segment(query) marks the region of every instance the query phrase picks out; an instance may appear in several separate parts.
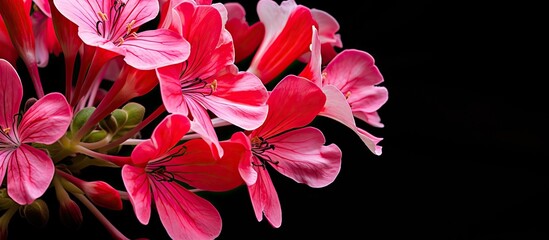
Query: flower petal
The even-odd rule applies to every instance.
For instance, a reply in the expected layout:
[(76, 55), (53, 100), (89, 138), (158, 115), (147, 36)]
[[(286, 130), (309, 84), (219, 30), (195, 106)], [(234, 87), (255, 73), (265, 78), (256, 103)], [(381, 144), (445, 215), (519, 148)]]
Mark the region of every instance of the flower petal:
[(166, 29), (156, 29), (140, 32), (138, 33), (138, 37), (133, 37), (127, 38), (121, 46), (126, 52), (124, 60), (133, 67), (143, 70), (150, 70), (169, 65), (183, 62), (189, 57), (190, 51), (190, 47), (189, 43), (174, 31)]
[(188, 108), (181, 90), (181, 83), (179, 77), (183, 70), (182, 70), (185, 66), (185, 64), (175, 64), (172, 65), (156, 69), (157, 76), (159, 80), (159, 82), (162, 100), (163, 103), (166, 108), (167, 112), (172, 113), (178, 113), (187, 116), (189, 112)]
[(269, 139), (269, 143), (275, 146), (277, 150), (267, 150), (266, 153), (271, 158), (272, 162), (269, 162), (272, 167), (284, 175), (300, 183), (306, 184), (311, 187), (317, 188), (324, 187), (332, 183), (339, 173), (341, 166), (341, 162), (342, 152), (334, 143), (324, 147), (325, 139), (321, 131), (312, 127), (308, 127), (300, 129), (294, 130)]
[(35, 148), (25, 144), (22, 144), (11, 152), (11, 154), (7, 155), (8, 166), (7, 181), (8, 194), (16, 203), (23, 205), (29, 204), (39, 197), (43, 195), (48, 188), (54, 175), (54, 167), (53, 162), (46, 152)]
[(255, 75), (245, 72), (241, 72), (235, 75), (233, 74), (227, 74), (217, 77), (217, 87), (213, 94), (207, 97), (196, 99), (217, 116), (237, 126), (246, 130), (251, 130), (260, 126), (264, 121), (267, 115), (268, 106), (265, 104), (268, 98), (268, 92), (264, 85)]
[(211, 148), (213, 154), (218, 158), (223, 156), (224, 152), (221, 146), (220, 146), (218, 138), (207, 110), (193, 99), (185, 99), (192, 115), (191, 129), (198, 134), (208, 143)]
[(363, 142), (373, 153), (377, 155), (381, 155), (382, 151), (380, 146), (376, 145), (383, 139), (376, 137), (357, 127), (354, 118), (352, 111), (344, 95), (337, 89), (333, 86), (326, 86), (321, 89), (326, 94), (327, 98), (325, 107), (319, 115), (327, 117), (337, 121), (343, 124), (347, 127), (352, 130), (360, 137)]
[(246, 147), (246, 150), (251, 154), (247, 155), (250, 157), (243, 157), (240, 162), (238, 167), (240, 175), (247, 185), (253, 185), (257, 180), (258, 174), (252, 166), (251, 142), (247, 136), (242, 132), (235, 132), (231, 137), (229, 141), (233, 142), (237, 142), (241, 144)]
[(191, 192), (175, 182), (163, 182), (153, 181), (153, 190), (156, 208), (161, 221), (169, 236), (173, 239), (191, 240), (198, 239), (214, 239), (219, 236), (222, 227), (221, 218), (218, 211), (211, 203)]
[(141, 223), (145, 225), (149, 223), (151, 212), (151, 193), (150, 189), (149, 180), (144, 168), (135, 167), (130, 165), (125, 165), (122, 169), (121, 173), (124, 185), (128, 193), (129, 198), (131, 202), (135, 213), (137, 218)]
[(320, 88), (310, 81), (304, 78), (292, 75), (288, 75), (278, 83), (273, 90), (268, 100), (269, 112), (264, 124), (252, 133), (253, 136), (260, 136), (266, 139), (290, 129), (304, 126), (310, 123), (322, 109), (326, 100), (326, 96), (322, 92)]
[(27, 110), (24, 114), (19, 127), (21, 142), (29, 143), (33, 142), (37, 143), (52, 144), (64, 135), (72, 119), (72, 111), (70, 106), (65, 98), (62, 94), (54, 92), (46, 95), (40, 99)]
[[(0, 59), (0, 89), (3, 89), (0, 92), (0, 126), (1, 130), (14, 127), (15, 116), (19, 111), (23, 93), (22, 84), (20, 79), (16, 71), (12, 65), (7, 61), (3, 59)], [(0, 141), (2, 141), (2, 137), (0, 137)]]
[(265, 168), (259, 166), (255, 166), (255, 168), (258, 173), (258, 177), (256, 183), (248, 187), (249, 192), (253, 207), (255, 215), (258, 221), (261, 221), (264, 213), (267, 219), (272, 226), (276, 228), (280, 227), (282, 222), (282, 212), (280, 202), (278, 196), (268, 172)]
[(324, 71), (326, 76), (324, 80), (324, 85), (334, 85), (344, 93), (351, 92), (351, 98), (355, 90), (363, 88), (365, 86), (372, 86), (384, 82), (383, 77), (375, 64), (374, 58), (366, 52), (353, 49), (347, 49), (338, 54), (328, 65)]
[[(243, 183), (238, 170), (238, 165), (241, 159), (247, 156), (249, 158), (251, 154), (242, 144), (233, 142), (222, 142), (221, 145), (226, 152), (221, 159), (215, 159), (207, 143), (202, 139), (194, 139), (187, 142), (182, 145), (185, 149), (184, 154), (178, 157), (174, 157), (166, 166), (166, 171), (174, 174), (175, 179), (184, 182), (189, 185), (196, 188), (209, 191), (227, 191), (235, 188), (239, 186)], [(179, 149), (175, 149), (175, 152), (182, 151)]]

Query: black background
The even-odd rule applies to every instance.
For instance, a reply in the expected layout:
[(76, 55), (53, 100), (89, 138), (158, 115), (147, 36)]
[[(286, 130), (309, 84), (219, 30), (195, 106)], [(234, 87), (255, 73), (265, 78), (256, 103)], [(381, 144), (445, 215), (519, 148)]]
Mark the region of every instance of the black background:
[[(219, 239), (396, 239), (417, 237), (423, 239), (549, 239), (548, 174), (546, 163), (547, 110), (543, 83), (547, 81), (546, 58), (544, 14), (541, 7), (524, 3), (490, 3), (425, 1), (310, 1), (296, 3), (326, 11), (339, 21), (344, 48), (364, 50), (372, 55), (385, 79), (383, 84), (389, 91), (389, 100), (379, 111), (385, 128), (374, 129), (358, 124), (382, 138), (383, 154), (379, 157), (372, 154), (351, 131), (327, 119), (317, 119), (313, 124), (323, 131), (329, 143), (335, 143), (344, 151), (341, 173), (334, 183), (324, 188), (314, 189), (296, 183), (272, 171), (271, 175), (282, 205), (283, 221), (279, 229), (272, 228), (267, 221), (256, 222), (246, 188), (240, 188), (230, 192), (205, 196), (218, 208), (223, 220), (223, 229)], [(58, 236), (62, 231), (66, 231), (69, 239), (100, 239), (110, 237), (89, 213), (85, 213), (84, 226), (77, 232), (64, 230), (56, 221), (55, 206), (52, 206), (50, 228), (34, 229), (15, 217), (10, 226), (10, 236), (16, 239), (32, 234)], [(128, 204), (125, 212), (104, 212), (129, 238), (167, 239), (166, 235), (155, 214), (149, 226), (139, 226)], [(248, 17), (252, 23), (256, 18), (254, 1), (247, 1)]]

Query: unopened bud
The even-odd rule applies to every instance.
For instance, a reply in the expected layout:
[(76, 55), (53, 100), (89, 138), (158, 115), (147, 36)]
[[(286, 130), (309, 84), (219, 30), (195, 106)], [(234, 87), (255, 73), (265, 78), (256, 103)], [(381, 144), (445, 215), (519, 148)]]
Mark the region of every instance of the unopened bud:
[(101, 181), (94, 181), (92, 182), (86, 182), (82, 184), (82, 189), (85, 193), (90, 199), (93, 203), (99, 206), (114, 210), (121, 210), (123, 206), (122, 205), (122, 201), (119, 192), (111, 186), (105, 182)]
[(71, 229), (77, 229), (80, 227), (83, 220), (83, 216), (81, 211), (80, 208), (76, 202), (71, 199), (65, 199), (64, 201), (60, 202), (60, 206), (59, 213), (61, 223), (67, 227)]
[(70, 126), (70, 132), (75, 133), (86, 123), (92, 114), (95, 110), (95, 107), (88, 107), (82, 109), (75, 114)]
[(119, 127), (115, 118), (111, 115), (108, 116), (99, 122), (100, 127), (106, 131), (110, 133), (115, 133)]
[(104, 130), (93, 130), (93, 131), (89, 133), (86, 137), (84, 137), (82, 141), (88, 143), (99, 142), (97, 141), (103, 140), (106, 136), (107, 138), (107, 132)]
[(145, 107), (137, 103), (133, 102), (129, 102), (121, 109), (126, 111), (128, 115), (128, 119), (125, 124), (125, 126), (133, 128), (134, 127), (142, 121), (145, 113)]
[(7, 209), (11, 207), (15, 204), (16, 204), (8, 195), (6, 189), (7, 188), (3, 188), (1, 189), (0, 190), (0, 210), (2, 210)]
[(28, 205), (25, 205), (20, 208), (20, 213), (30, 224), (35, 226), (38, 227), (44, 227), (47, 223), (49, 219), (49, 209), (46, 203), (46, 202), (41, 199), (36, 199), (34, 202)]

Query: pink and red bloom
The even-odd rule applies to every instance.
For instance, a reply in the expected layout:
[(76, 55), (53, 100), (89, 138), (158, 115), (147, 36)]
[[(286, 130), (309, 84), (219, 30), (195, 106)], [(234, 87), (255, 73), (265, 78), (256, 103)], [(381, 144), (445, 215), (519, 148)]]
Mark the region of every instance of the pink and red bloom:
[(7, 172), (7, 185), (8, 195), (16, 202), (22, 205), (29, 204), (44, 194), (52, 179), (55, 171), (53, 162), (46, 151), (33, 147), (31, 143), (50, 144), (55, 142), (65, 134), (72, 118), (72, 111), (64, 96), (58, 93), (50, 93), (41, 98), (21, 115), (19, 110), (23, 95), (22, 83), (17, 73), (11, 64), (4, 59), (0, 59), (0, 101), (4, 104), (0, 105), (0, 182), (4, 183), (4, 178)]
[(138, 220), (143, 224), (148, 224), (151, 213), (151, 206), (153, 201), (161, 221), (172, 239), (212, 239), (218, 236), (221, 230), (221, 218), (217, 210), (211, 203), (183, 186), (187, 185), (201, 190), (212, 191), (227, 191), (235, 188), (243, 183), (236, 167), (241, 159), (249, 156), (242, 144), (228, 142), (221, 145), (228, 151), (221, 159), (214, 158), (207, 143), (201, 139), (195, 139), (181, 144), (180, 141), (190, 128), (190, 121), (183, 115), (173, 114), (166, 117), (155, 129), (150, 139), (137, 145), (131, 155), (132, 163), (124, 166), (122, 170), (122, 177)]
[(267, 169), (271, 168), (299, 183), (305, 184), (311, 187), (318, 188), (326, 186), (333, 182), (340, 171), (342, 152), (335, 144), (325, 145), (325, 139), (321, 131), (316, 128), (308, 126), (323, 108), (326, 98), (320, 89), (305, 78), (289, 75), (280, 81), (272, 91), (268, 100), (269, 112), (264, 124), (247, 135), (241, 132), (235, 133), (230, 141), (239, 142), (247, 146), (252, 155), (242, 161), (239, 166), (240, 174), (247, 185), (257, 221), (262, 221), (263, 213), (271, 225), (275, 227), (281, 227), (282, 215), (279, 199)]
[(152, 20), (159, 14), (159, 0), (102, 0), (98, 1), (86, 0), (54, 0), (55, 7), (67, 18), (78, 25), (78, 34), (83, 42), (91, 46), (97, 46), (124, 56), (124, 60), (133, 67), (144, 70), (149, 70), (183, 61), (188, 57), (189, 49), (189, 44), (176, 33), (167, 29), (158, 29), (139, 32), (135, 31), (142, 25)]
[(223, 150), (219, 144), (218, 138), (211, 121), (210, 113), (239, 127), (248, 130), (256, 128), (263, 122), (267, 113), (267, 107), (265, 103), (268, 95), (265, 87), (259, 79), (251, 73), (239, 71), (234, 64), (234, 51), (232, 39), (224, 26), (224, 18), (220, 13), (219, 9), (211, 5), (198, 5), (191, 1), (183, 1), (167, 13), (165, 25), (180, 33), (190, 42), (191, 48), (190, 56), (185, 62), (157, 69), (162, 99), (167, 111), (187, 116), (191, 121), (191, 129), (202, 136), (219, 156), (223, 156)]

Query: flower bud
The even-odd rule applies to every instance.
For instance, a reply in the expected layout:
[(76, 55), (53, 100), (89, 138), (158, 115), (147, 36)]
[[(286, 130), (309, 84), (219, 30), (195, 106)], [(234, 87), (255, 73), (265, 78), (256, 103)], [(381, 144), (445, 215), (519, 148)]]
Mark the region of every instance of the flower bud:
[(115, 109), (111, 114), (111, 115), (115, 120), (117, 124), (117, 126), (121, 127), (125, 125), (128, 119), (128, 115), (127, 111), (120, 109)]
[(81, 140), (84, 142), (90, 143), (97, 142), (104, 139), (106, 136), (107, 138), (107, 132), (104, 130), (94, 130), (91, 132), (85, 137)]
[(133, 102), (128, 102), (122, 109), (126, 111), (128, 115), (128, 118), (125, 124), (126, 127), (134, 127), (142, 121), (145, 113), (145, 107), (140, 104)]
[(122, 205), (122, 201), (119, 192), (107, 183), (102, 181), (94, 181), (90, 182), (84, 182), (82, 185), (82, 189), (85, 193), (90, 199), (93, 203), (99, 206), (114, 210), (121, 210), (123, 206)]
[(20, 214), (32, 225), (39, 227), (44, 227), (47, 223), (49, 219), (49, 209), (46, 203), (46, 202), (41, 199), (37, 199), (29, 205), (25, 205), (20, 208)]
[(2, 188), (1, 190), (0, 188), (0, 211), (11, 207), (16, 203), (8, 196), (6, 188)]
[(95, 110), (95, 107), (88, 107), (82, 109), (75, 114), (70, 126), (70, 132), (75, 133), (86, 123), (92, 114)]
[(119, 127), (115, 118), (111, 115), (109, 115), (99, 122), (100, 127), (106, 131), (110, 133), (115, 133)]
[(64, 199), (66, 200), (60, 202), (60, 206), (59, 213), (61, 223), (67, 227), (71, 229), (78, 229), (83, 221), (83, 216), (81, 211), (80, 208), (76, 202), (71, 199)]

